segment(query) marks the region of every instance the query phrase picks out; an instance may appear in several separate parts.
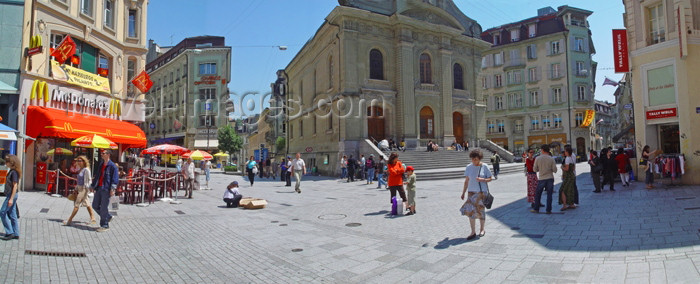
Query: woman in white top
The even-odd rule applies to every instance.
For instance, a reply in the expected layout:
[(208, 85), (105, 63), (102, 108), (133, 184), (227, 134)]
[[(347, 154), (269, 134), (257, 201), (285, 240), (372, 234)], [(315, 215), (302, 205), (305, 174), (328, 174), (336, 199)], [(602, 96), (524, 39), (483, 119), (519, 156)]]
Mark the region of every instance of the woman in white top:
[(485, 236), (485, 207), (483, 202), (485, 195), (488, 191), (488, 187), (487, 183), (492, 180), (492, 175), (489, 169), (485, 164), (481, 162), (483, 155), (480, 150), (473, 150), (470, 154), (471, 164), (467, 165), (465, 172), (465, 179), (461, 199), (465, 200), (465, 193), (468, 192), (468, 196), (467, 200), (462, 207), (462, 214), (469, 217), (471, 233), (467, 238), (468, 241), (476, 238), (475, 227), (476, 218), (480, 220), (480, 232), (479, 236)]
[(227, 204), (226, 207), (229, 208), (234, 208), (238, 207), (241, 199), (242, 199), (242, 195), (240, 193), (238, 189), (238, 183), (237, 181), (233, 181), (233, 182), (229, 184), (225, 192), (223, 197), (223, 201)]
[(75, 191), (77, 196), (74, 202), (74, 208), (68, 220), (64, 221), (63, 224), (67, 226), (71, 225), (73, 219), (77, 213), (81, 205), (84, 207), (86, 207), (90, 216), (90, 224), (96, 224), (95, 217), (91, 206), (89, 201), (88, 192), (89, 185), (91, 184), (91, 176), (89, 161), (85, 156), (80, 156), (76, 158), (78, 166), (81, 168), (77, 176), (77, 185)]

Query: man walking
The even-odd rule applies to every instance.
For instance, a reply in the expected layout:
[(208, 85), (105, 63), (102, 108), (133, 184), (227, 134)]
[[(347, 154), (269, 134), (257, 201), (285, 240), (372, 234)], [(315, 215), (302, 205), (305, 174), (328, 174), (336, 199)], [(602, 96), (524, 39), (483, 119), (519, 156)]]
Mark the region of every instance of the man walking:
[(493, 164), (494, 174), (494, 178), (497, 179), (498, 179), (497, 177), (500, 171), (500, 157), (497, 152), (491, 158), (492, 166)]
[(340, 161), (340, 165), (341, 173), (340, 179), (344, 179), (346, 177), (347, 173), (347, 156), (344, 155), (341, 159)]
[(353, 155), (350, 155), (349, 159), (347, 161), (347, 165), (348, 177), (347, 182), (354, 182), (355, 173), (355, 169), (357, 166), (357, 162), (353, 157)]
[(536, 191), (535, 199), (531, 212), (535, 213), (539, 213), (539, 209), (541, 206), (541, 199), (543, 190), (547, 190), (547, 196), (546, 213), (551, 215), (552, 207), (552, 201), (554, 181), (554, 173), (557, 173), (556, 161), (551, 157), (549, 145), (546, 144), (541, 146), (541, 155), (535, 159), (533, 170), (539, 174), (539, 178)]
[(363, 180), (364, 179), (366, 174), (365, 171), (366, 170), (365, 166), (366, 160), (363, 153), (362, 155), (361, 153), (360, 160), (360, 164), (359, 171), (358, 176), (359, 174), (359, 180)]
[(109, 213), (108, 208), (111, 196), (114, 196), (119, 180), (119, 174), (117, 166), (110, 160), (111, 150), (103, 150), (100, 155), (102, 159), (95, 169), (96, 169), (91, 187), (95, 190), (92, 206), (95, 211), (100, 215), (100, 228), (97, 229), (97, 232), (103, 232), (109, 230), (109, 223), (113, 217)]
[(300, 153), (296, 153), (296, 158), (292, 162), (292, 167), (291, 165), (292, 173), (296, 179), (295, 190), (297, 193), (301, 193), (301, 189), (300, 188), (302, 176), (306, 174), (306, 166), (304, 161), (301, 157)]
[(195, 167), (192, 158), (188, 158), (188, 159), (184, 166), (185, 185), (186, 191), (186, 196), (187, 194), (189, 199), (192, 199), (193, 190), (195, 186), (194, 183), (195, 174), (194, 171)]
[(591, 150), (590, 153), (590, 158), (588, 162), (590, 167), (590, 171), (593, 182), (595, 189), (593, 192), (598, 193), (602, 192), (601, 191), (601, 180), (600, 180), (602, 169), (603, 171), (603, 164), (602, 166), (599, 156), (598, 158), (598, 154), (595, 150)]
[(291, 186), (291, 182), (292, 166), (292, 161), (290, 156), (287, 156), (287, 161), (286, 165), (287, 169), (286, 176), (286, 186)]

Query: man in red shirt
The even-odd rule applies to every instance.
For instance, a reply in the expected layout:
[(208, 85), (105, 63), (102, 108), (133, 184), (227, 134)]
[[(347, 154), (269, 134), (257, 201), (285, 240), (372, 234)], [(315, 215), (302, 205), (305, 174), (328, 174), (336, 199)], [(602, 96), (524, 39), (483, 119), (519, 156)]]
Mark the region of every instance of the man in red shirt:
[(630, 181), (629, 174), (627, 168), (629, 164), (629, 156), (625, 153), (623, 148), (619, 148), (618, 151), (617, 155), (615, 157), (618, 167), (618, 173), (620, 174), (621, 180), (623, 186), (629, 186), (629, 179)]

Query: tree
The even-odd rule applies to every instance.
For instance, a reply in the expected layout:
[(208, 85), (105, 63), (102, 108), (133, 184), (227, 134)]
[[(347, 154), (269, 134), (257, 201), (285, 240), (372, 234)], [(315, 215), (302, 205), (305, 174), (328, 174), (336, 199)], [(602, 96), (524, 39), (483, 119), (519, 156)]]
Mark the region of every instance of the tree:
[(286, 142), (284, 137), (278, 137), (276, 141), (276, 148), (278, 153), (282, 152), (285, 148)]
[(238, 135), (233, 127), (229, 125), (224, 126), (218, 129), (218, 140), (219, 142), (218, 149), (223, 152), (227, 152), (232, 155), (238, 152), (242, 147), (243, 143), (243, 139)]

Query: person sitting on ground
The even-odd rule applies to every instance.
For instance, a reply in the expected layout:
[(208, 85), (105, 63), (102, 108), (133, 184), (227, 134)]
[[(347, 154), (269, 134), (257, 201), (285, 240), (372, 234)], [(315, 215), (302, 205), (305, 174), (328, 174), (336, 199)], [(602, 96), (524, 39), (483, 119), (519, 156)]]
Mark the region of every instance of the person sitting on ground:
[(433, 150), (433, 144), (432, 140), (429, 140), (427, 146), (427, 150), (428, 152), (432, 152)]
[(390, 151), (389, 146), (389, 142), (385, 139), (384, 139), (380, 141), (379, 144), (378, 148), (382, 151)]
[(399, 146), (398, 150), (401, 151), (405, 152), (406, 148), (406, 144), (404, 140), (405, 139), (402, 139), (399, 145)]
[(389, 145), (390, 151), (392, 151), (396, 149), (397, 149), (397, 147), (395, 141), (392, 140), (394, 139), (389, 139)]
[(436, 152), (439, 150), (438, 144), (436, 143), (432, 143), (432, 148), (433, 150), (431, 151)]
[(234, 181), (228, 185), (223, 197), (223, 201), (226, 203), (226, 207), (229, 208), (235, 208), (239, 206), (239, 203), (242, 198), (242, 196), (239, 191), (238, 188), (238, 181)]

